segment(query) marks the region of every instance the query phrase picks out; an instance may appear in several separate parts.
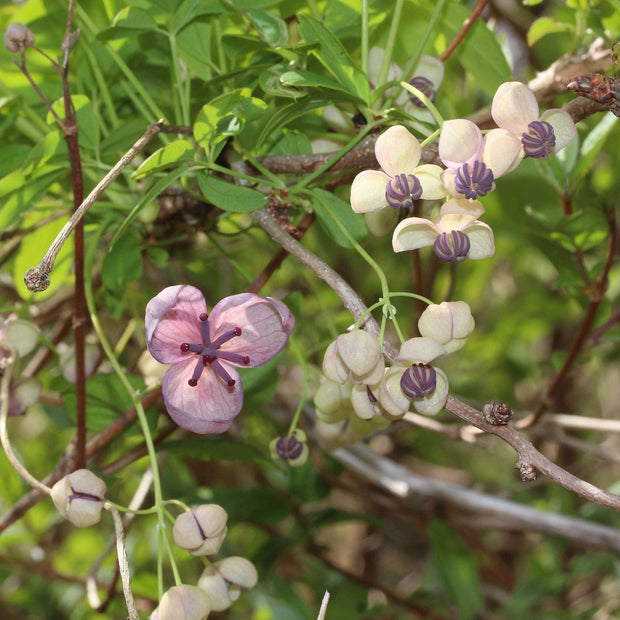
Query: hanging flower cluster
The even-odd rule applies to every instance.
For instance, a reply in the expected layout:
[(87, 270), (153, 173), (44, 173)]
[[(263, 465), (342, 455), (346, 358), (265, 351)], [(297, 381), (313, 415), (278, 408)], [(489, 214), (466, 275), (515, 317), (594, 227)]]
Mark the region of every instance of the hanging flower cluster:
[(417, 200), (448, 198), (433, 222), (415, 215), (402, 220), (393, 231), (393, 250), (398, 252), (431, 246), (440, 259), (450, 262), (487, 258), (494, 254), (494, 240), (492, 230), (478, 219), (485, 211), (479, 200), (493, 190), (497, 179), (515, 169), (524, 157), (544, 158), (552, 155), (569, 144), (577, 134), (570, 114), (560, 109), (549, 110), (540, 115), (535, 96), (527, 86), (519, 82), (508, 82), (500, 86), (494, 97), (491, 112), (498, 127), (484, 135), (473, 122), (465, 119), (446, 120), (442, 125), (437, 151), (444, 168), (431, 164), (418, 165), (421, 157), (421, 147), (416, 138), (403, 126), (394, 126), (385, 131), (375, 142), (375, 156), (382, 170), (363, 171), (356, 176), (351, 186), (351, 205), (354, 212), (367, 214), (388, 206), (410, 213)]
[[(431, 364), (438, 357), (458, 350), (463, 347), (474, 328), (474, 320), (467, 302), (457, 301), (429, 305), (418, 321), (419, 336), (405, 341), (392, 365), (386, 368), (381, 345), (378, 338), (361, 329), (356, 329), (341, 335), (327, 347), (323, 362), (323, 373), (328, 381), (321, 384), (314, 397), (318, 418), (323, 424), (356, 425), (367, 432), (401, 417), (412, 408), (418, 412), (431, 415), (439, 412), (445, 404), (448, 393), (448, 378), (442, 370)], [(326, 429), (319, 427), (319, 431), (324, 437)], [(355, 417), (367, 423), (365, 427)]]

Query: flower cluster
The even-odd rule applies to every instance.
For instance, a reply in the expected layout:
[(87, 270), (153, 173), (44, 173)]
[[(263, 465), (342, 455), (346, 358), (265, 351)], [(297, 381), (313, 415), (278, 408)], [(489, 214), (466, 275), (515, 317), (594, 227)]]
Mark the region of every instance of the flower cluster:
[[(341, 335), (327, 347), (323, 363), (323, 373), (327, 379), (316, 392), (314, 400), (319, 420), (325, 424), (351, 425), (367, 432), (385, 425), (386, 421), (398, 419), (413, 407), (417, 412), (430, 415), (438, 413), (444, 406), (448, 393), (448, 379), (443, 371), (431, 364), (439, 356), (459, 350), (463, 347), (474, 328), (474, 321), (468, 303), (457, 301), (429, 305), (418, 321), (419, 336), (405, 341), (391, 366), (386, 367), (380, 341), (364, 330), (356, 329)], [(361, 425), (355, 417), (368, 423)]]
[[(253, 564), (245, 558), (238, 556), (231, 556), (212, 563), (205, 568), (196, 586), (184, 584), (173, 586), (163, 595), (157, 609), (151, 616), (151, 620), (205, 620), (211, 611), (218, 612), (230, 608), (244, 590), (254, 587), (258, 580), (258, 574)], [(225, 510), (217, 504), (205, 504), (181, 514), (177, 517), (173, 529), (173, 537), (176, 544), (196, 556), (209, 556), (217, 554), (227, 532), (226, 524), (228, 516)]]
[[(376, 141), (375, 154), (381, 169), (362, 171), (354, 179), (351, 189), (351, 205), (354, 212), (368, 214), (388, 207), (404, 210), (406, 216), (393, 231), (392, 245), (395, 252), (431, 247), (440, 259), (451, 262), (463, 262), (466, 258), (481, 259), (494, 255), (494, 238), (491, 228), (478, 219), (485, 211), (479, 200), (494, 189), (496, 180), (516, 168), (524, 157), (544, 158), (552, 155), (569, 144), (576, 135), (575, 125), (568, 113), (559, 109), (548, 110), (541, 115), (534, 95), (526, 85), (519, 82), (508, 82), (500, 86), (493, 99), (491, 113), (498, 127), (484, 135), (472, 121), (464, 119), (447, 120), (442, 124), (437, 151), (443, 167), (432, 164), (419, 165), (422, 151), (418, 141), (404, 126), (394, 126), (385, 131)], [(439, 200), (448, 197), (433, 221), (410, 214), (417, 200)]]

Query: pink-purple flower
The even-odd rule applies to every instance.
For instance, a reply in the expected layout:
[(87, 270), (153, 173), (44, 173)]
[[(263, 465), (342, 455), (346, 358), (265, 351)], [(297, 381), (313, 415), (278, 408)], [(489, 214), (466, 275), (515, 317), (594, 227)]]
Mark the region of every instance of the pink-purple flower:
[(221, 299), (208, 315), (205, 299), (201, 291), (191, 285), (179, 285), (166, 288), (150, 301), (146, 307), (145, 328), (147, 348), (155, 359), (164, 364), (171, 364), (162, 381), (162, 393), (167, 410), (173, 420), (183, 428), (200, 434), (225, 432), (243, 407), (243, 389), (236, 367), (257, 367), (267, 362), (280, 352), (286, 344), (294, 326), (294, 317), (283, 302), (246, 292)]

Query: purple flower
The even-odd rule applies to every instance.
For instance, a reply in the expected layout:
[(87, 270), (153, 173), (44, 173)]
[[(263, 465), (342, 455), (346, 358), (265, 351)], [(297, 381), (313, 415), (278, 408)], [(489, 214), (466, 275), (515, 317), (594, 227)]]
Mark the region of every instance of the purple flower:
[(148, 350), (155, 359), (164, 364), (171, 364), (162, 381), (162, 393), (167, 410), (174, 421), (183, 428), (200, 434), (225, 432), (243, 407), (243, 389), (236, 367), (255, 367), (266, 363), (285, 347), (294, 325), (294, 318), (286, 306), (278, 300), (248, 293), (229, 296), (217, 303), (208, 315), (204, 295), (194, 286), (178, 285), (166, 288), (150, 301), (146, 307), (145, 330)]

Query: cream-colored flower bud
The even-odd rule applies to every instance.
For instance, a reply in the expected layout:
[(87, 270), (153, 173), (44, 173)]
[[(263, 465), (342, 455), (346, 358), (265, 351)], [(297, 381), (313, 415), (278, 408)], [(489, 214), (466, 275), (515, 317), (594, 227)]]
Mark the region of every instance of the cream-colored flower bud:
[(42, 391), (42, 383), (35, 377), (30, 377), (16, 381), (9, 394), (10, 401), (9, 406), (9, 416), (15, 416), (23, 414), (28, 408), (37, 402)]
[(391, 419), (397, 419), (403, 416), (409, 410), (411, 403), (410, 399), (406, 397), (401, 388), (400, 383), (401, 378), (406, 368), (402, 366), (395, 365), (389, 368), (386, 372), (383, 380), (380, 382), (377, 397), (380, 404)]
[[(77, 377), (76, 362), (76, 354), (75, 347), (62, 344), (65, 346), (59, 346), (59, 361), (61, 372), (64, 378), (71, 382), (76, 382)], [(100, 352), (99, 347), (95, 344), (90, 342), (86, 342), (84, 347), (85, 369), (85, 376), (91, 376), (94, 372), (100, 357)]]
[(106, 486), (105, 482), (90, 471), (85, 469), (80, 469), (66, 476), (57, 482), (51, 489), (51, 497), (56, 507), (62, 516), (78, 527), (87, 527), (100, 522), (101, 512), (105, 499)]
[(21, 23), (13, 23), (9, 25), (5, 31), (4, 38), (5, 47), (11, 52), (17, 52), (33, 45), (35, 38), (31, 30)]
[(222, 507), (216, 504), (205, 504), (182, 514), (177, 517), (173, 529), (173, 537), (175, 542), (180, 548), (188, 550), (193, 556), (202, 556), (213, 555), (218, 552), (227, 533), (227, 513)]
[(419, 318), (418, 327), (421, 336), (432, 338), (443, 345), (448, 354), (462, 348), (475, 327), (475, 322), (468, 304), (462, 301), (455, 301), (429, 305)]
[(332, 424), (340, 421), (348, 417), (350, 409), (348, 400), (351, 392), (351, 383), (343, 385), (334, 381), (329, 381), (320, 385), (314, 397), (314, 402), (316, 409), (317, 417), (328, 424)]
[(351, 403), (356, 415), (365, 420), (369, 420), (375, 417), (383, 415), (383, 410), (375, 394), (379, 390), (379, 385), (371, 386), (364, 384), (355, 384), (351, 392)]
[(335, 382), (344, 383), (349, 380), (355, 383), (373, 384), (378, 382), (383, 374), (384, 370), (381, 348), (378, 338), (361, 329), (356, 329), (352, 331), (341, 335), (330, 345), (326, 351), (323, 363), (323, 371), (326, 377)]
[(0, 319), (0, 345), (5, 344), (14, 349), (18, 357), (24, 356), (30, 353), (37, 345), (40, 335), (40, 329), (33, 323), (26, 320), (9, 317), (5, 322)]
[(164, 593), (154, 616), (159, 620), (204, 620), (209, 616), (211, 609), (211, 602), (207, 593), (203, 590), (196, 586), (186, 585), (182, 584), (171, 588)]
[(254, 587), (258, 580), (258, 574), (252, 563), (243, 557), (233, 556), (217, 562), (206, 568), (199, 580), (198, 586), (207, 592), (211, 601), (213, 611), (222, 611), (227, 609), (240, 597), (242, 590)]

